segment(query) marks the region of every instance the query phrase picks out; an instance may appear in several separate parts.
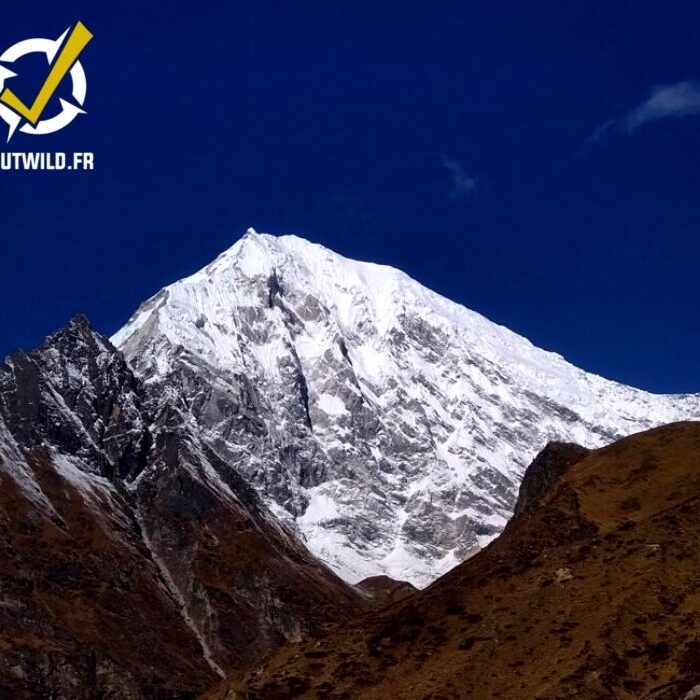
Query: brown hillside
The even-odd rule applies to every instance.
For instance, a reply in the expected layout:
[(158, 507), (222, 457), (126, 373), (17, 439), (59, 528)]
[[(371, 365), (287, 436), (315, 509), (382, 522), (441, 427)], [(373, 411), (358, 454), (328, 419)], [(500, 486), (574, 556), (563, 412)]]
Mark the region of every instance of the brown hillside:
[(391, 698), (436, 700), (440, 698), (506, 699), (599, 698), (661, 699), (696, 697), (691, 691), (700, 679), (700, 423), (681, 423), (635, 435), (564, 466), (560, 477), (489, 547), (418, 594), (313, 641), (284, 647), (263, 665), (232, 677), (209, 694), (207, 698)]

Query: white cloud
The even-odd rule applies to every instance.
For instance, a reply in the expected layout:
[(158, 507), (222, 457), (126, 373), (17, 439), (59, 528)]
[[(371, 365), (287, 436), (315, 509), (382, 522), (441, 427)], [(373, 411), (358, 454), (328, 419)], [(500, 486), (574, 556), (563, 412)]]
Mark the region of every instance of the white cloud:
[(477, 190), (479, 185), (479, 179), (468, 172), (464, 163), (456, 158), (444, 154), (440, 154), (440, 162), (450, 173), (452, 180), (452, 187), (450, 193), (450, 197), (455, 198), (468, 194)]
[(621, 118), (608, 121), (602, 126), (590, 137), (589, 142), (599, 142), (610, 130), (615, 129), (631, 134), (641, 126), (658, 120), (696, 115), (700, 115), (700, 84), (693, 81), (683, 81), (670, 85), (661, 85), (653, 88), (648, 99)]

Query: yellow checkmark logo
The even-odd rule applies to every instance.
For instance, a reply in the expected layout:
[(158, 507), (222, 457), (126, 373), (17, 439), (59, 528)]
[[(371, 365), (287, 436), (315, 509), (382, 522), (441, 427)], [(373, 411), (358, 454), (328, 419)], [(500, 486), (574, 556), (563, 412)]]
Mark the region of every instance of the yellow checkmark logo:
[(69, 72), (78, 59), (82, 52), (94, 36), (80, 20), (69, 34), (51, 66), (49, 74), (33, 102), (31, 107), (27, 107), (21, 99), (17, 97), (10, 88), (5, 88), (0, 95), (0, 101), (25, 119), (34, 126), (38, 123), (45, 109), (64, 78)]

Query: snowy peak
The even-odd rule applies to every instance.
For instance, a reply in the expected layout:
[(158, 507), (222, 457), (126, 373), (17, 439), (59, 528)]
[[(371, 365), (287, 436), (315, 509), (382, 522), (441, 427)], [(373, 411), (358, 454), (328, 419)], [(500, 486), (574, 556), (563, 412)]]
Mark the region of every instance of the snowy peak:
[(180, 396), (205, 439), (220, 456), (249, 479), (277, 515), (299, 528), (312, 550), (351, 582), (381, 574), (423, 585), (492, 539), (503, 527), (511, 513), (525, 466), (549, 440), (575, 441), (591, 447), (657, 424), (700, 415), (698, 396), (657, 396), (603, 379), (572, 366), (559, 355), (536, 348), (528, 340), (435, 293), (391, 267), (350, 260), (296, 236), (273, 236), (250, 231), (204, 269), (169, 286), (145, 303), (113, 340), (145, 381), (159, 384), (164, 394)]

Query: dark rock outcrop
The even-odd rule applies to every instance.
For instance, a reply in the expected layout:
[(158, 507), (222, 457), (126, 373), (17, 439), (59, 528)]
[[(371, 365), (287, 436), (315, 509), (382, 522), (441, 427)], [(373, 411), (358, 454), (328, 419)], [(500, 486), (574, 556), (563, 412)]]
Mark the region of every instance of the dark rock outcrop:
[(405, 581), (397, 581), (387, 576), (381, 575), (367, 578), (356, 584), (356, 588), (358, 589), (371, 599), (373, 603), (379, 607), (401, 600), (417, 592), (419, 590), (410, 583)]
[(550, 442), (545, 447), (536, 457), (527, 469), (520, 486), (518, 497), (514, 509), (514, 517), (533, 511), (549, 490), (571, 467), (589, 454), (590, 450), (574, 443)]
[(288, 530), (275, 519), (239, 474), (204, 444), (182, 410), (176, 391), (166, 395), (137, 380), (119, 352), (80, 316), (31, 353), (16, 352), (0, 368), (0, 697), (97, 698), (192, 698), (226, 672), (253, 662), (282, 644), (299, 640), (362, 608), (365, 599), (313, 558)]

